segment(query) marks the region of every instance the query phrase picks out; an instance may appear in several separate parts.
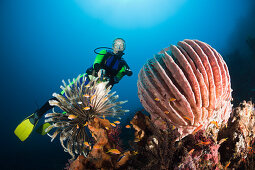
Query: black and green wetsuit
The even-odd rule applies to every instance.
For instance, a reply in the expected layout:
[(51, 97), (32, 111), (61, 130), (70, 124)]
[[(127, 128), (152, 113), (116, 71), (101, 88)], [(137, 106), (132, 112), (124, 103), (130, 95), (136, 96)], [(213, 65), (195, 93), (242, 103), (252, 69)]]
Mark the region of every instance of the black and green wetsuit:
[(93, 70), (94, 70), (96, 74), (94, 75), (97, 75), (97, 72), (101, 69), (105, 69), (105, 75), (103, 75), (107, 77), (110, 79), (109, 84), (109, 85), (113, 85), (117, 83), (121, 80), (123, 76), (127, 75), (130, 76), (132, 75), (132, 72), (126, 62), (122, 57), (124, 54), (123, 52), (117, 53), (119, 54), (114, 54), (112, 50), (108, 50), (104, 49), (103, 51), (102, 49), (96, 57), (94, 62), (93, 67), (87, 70), (87, 74), (91, 75)]

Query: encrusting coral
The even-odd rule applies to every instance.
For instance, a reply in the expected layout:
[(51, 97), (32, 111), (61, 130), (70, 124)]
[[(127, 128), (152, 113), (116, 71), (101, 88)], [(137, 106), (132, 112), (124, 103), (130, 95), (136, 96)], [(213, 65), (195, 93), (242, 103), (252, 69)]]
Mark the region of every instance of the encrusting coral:
[(74, 170), (81, 168), (86, 169), (116, 169), (120, 167), (124, 164), (125, 164), (129, 157), (129, 155), (131, 155), (129, 151), (123, 153), (119, 152), (108, 152), (110, 151), (114, 148), (120, 144), (114, 142), (116, 142), (116, 140), (109, 140), (108, 136), (112, 132), (115, 127), (112, 127), (110, 123), (107, 119), (94, 118), (94, 120), (89, 122), (88, 127), (95, 141), (95, 143), (92, 148), (87, 157), (83, 157), (79, 156), (75, 161), (71, 163), (69, 169)]
[(137, 112), (136, 114), (130, 123), (132, 124), (136, 131), (135, 134), (135, 143), (133, 148), (138, 155), (132, 155), (124, 167), (128, 169), (160, 169), (164, 170), (169, 169), (183, 169), (210, 168), (217, 168), (219, 165), (218, 149), (220, 145), (211, 138), (207, 136), (204, 130), (201, 130), (194, 134), (191, 134), (179, 140), (175, 140), (180, 137), (180, 135), (175, 127), (166, 121), (167, 130), (163, 130), (154, 125), (154, 124), (147, 115), (146, 117), (142, 112)]
[(242, 169), (254, 169), (255, 165), (255, 159), (254, 155), (255, 151), (255, 145), (254, 130), (255, 118), (254, 105), (250, 102), (242, 102), (239, 107), (235, 108), (231, 114), (231, 116), (226, 125), (219, 126), (217, 123), (211, 123), (206, 130), (201, 129), (194, 133), (188, 135), (182, 139), (176, 140), (180, 135), (174, 126), (165, 121), (165, 125), (168, 127), (166, 131), (154, 125), (152, 120), (141, 112), (137, 112), (133, 119), (130, 121), (136, 131), (135, 134), (135, 141), (132, 148), (137, 154), (135, 155), (131, 155), (128, 161), (123, 167), (130, 170), (133, 169), (158, 169), (162, 170), (169, 169), (225, 169), (229, 168)]
[(180, 136), (177, 131), (171, 130), (172, 126), (169, 124), (167, 124), (169, 130), (164, 131), (156, 127), (149, 118), (150, 117), (146, 116), (141, 112), (137, 112), (133, 119), (130, 122), (136, 131), (135, 134), (135, 143), (133, 147), (134, 149), (135, 156), (132, 156), (128, 162), (128, 167), (132, 169), (169, 169), (173, 163), (174, 156), (173, 156), (175, 149), (175, 145), (174, 145), (176, 138)]
[(254, 104), (250, 101), (248, 102), (244, 101), (238, 107), (234, 109), (228, 122), (227, 126), (223, 127), (219, 132), (218, 136), (218, 140), (223, 138), (227, 138), (226, 142), (223, 143), (219, 149), (222, 164), (227, 164), (225, 163), (232, 162), (228, 167), (235, 168), (243, 168), (248, 169), (252, 167), (255, 168), (254, 152), (255, 146), (254, 148), (254, 143), (255, 117)]

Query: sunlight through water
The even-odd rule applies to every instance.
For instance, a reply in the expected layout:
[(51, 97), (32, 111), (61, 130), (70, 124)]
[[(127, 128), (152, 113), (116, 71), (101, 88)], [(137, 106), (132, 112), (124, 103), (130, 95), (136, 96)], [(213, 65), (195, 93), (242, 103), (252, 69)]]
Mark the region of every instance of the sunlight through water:
[(84, 9), (85, 13), (94, 18), (98, 19), (107, 24), (114, 27), (121, 28), (146, 28), (154, 26), (164, 21), (175, 14), (177, 11), (186, 0), (76, 0), (79, 5)]

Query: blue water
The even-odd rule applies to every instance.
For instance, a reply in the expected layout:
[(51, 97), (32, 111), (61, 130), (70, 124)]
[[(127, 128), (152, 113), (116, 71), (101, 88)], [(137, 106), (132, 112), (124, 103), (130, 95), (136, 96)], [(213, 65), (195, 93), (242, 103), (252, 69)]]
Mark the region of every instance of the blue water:
[(255, 3), (251, 0), (217, 0), (209, 1), (199, 0), (193, 1), (189, 0), (160, 0), (156, 1), (148, 0), (111, 0), (106, 2), (101, 0), (86, 1), (78, 0), (74, 1), (64, 0), (45, 0), (41, 1), (29, 0), (0, 0), (0, 39), (1, 115), (0, 120), (1, 136), (0, 169), (62, 169), (70, 156), (64, 152), (57, 138), (52, 144), (49, 137), (34, 133), (24, 142), (19, 141), (13, 132), (19, 122), (32, 113), (49, 99), (53, 92), (60, 92), (61, 80), (76, 77), (84, 72), (93, 63), (95, 56), (93, 50), (98, 47), (103, 46), (111, 47), (112, 41), (118, 37), (124, 38), (126, 42), (125, 59), (134, 73), (132, 77), (125, 77), (112, 89), (117, 91), (121, 100), (130, 100), (123, 106), (131, 111), (123, 121), (128, 121), (136, 111), (142, 108), (137, 95), (136, 83), (138, 74), (144, 63), (163, 48), (176, 43), (184, 39), (198, 39), (209, 44), (222, 54), (229, 67), (232, 80), (233, 95), (237, 102), (254, 97), (255, 82), (254, 69), (255, 58), (246, 43), (247, 36), (255, 36)]

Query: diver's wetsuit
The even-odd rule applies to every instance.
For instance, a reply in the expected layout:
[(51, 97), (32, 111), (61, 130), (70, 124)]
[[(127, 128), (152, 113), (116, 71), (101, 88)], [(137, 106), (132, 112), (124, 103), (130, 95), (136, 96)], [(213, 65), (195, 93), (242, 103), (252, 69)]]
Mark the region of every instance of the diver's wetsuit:
[[(101, 51), (100, 51), (95, 60), (93, 66), (87, 69), (85, 76), (90, 77), (86, 75), (97, 75), (99, 70), (101, 69), (105, 69), (105, 73), (104, 77), (108, 77), (109, 78), (109, 82), (107, 86), (112, 85), (112, 86), (117, 83), (122, 79), (122, 77), (126, 75), (131, 76), (132, 72), (126, 62), (122, 57), (124, 54), (123, 52), (116, 54), (114, 54), (112, 50), (103, 50)], [(50, 105), (48, 101), (41, 107), (41, 108), (36, 111), (37, 115), (39, 118), (43, 116), (46, 112), (54, 107)], [(55, 97), (50, 99), (51, 100), (58, 100)], [(63, 93), (60, 94), (64, 95)]]
[(56, 99), (58, 98), (54, 97), (50, 99), (41, 107), (41, 108), (36, 111), (37, 115), (39, 118), (43, 116), (46, 112), (54, 107), (55, 106), (51, 106), (49, 103), (49, 100), (58, 100)]
[(97, 75), (97, 74), (100, 69), (104, 69), (105, 70), (105, 74), (104, 76), (109, 78), (109, 81), (108, 86), (110, 85), (114, 86), (113, 85), (119, 82), (122, 78), (122, 77), (126, 75), (131, 76), (132, 74), (132, 72), (126, 62), (122, 57), (125, 54), (122, 52), (117, 53), (119, 54), (114, 54), (112, 50), (101, 50), (97, 56), (92, 67), (87, 70), (87, 74), (92, 76), (92, 72), (95, 71), (95, 75)]

